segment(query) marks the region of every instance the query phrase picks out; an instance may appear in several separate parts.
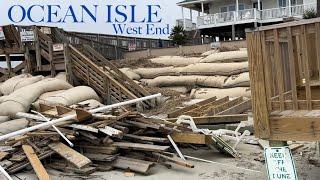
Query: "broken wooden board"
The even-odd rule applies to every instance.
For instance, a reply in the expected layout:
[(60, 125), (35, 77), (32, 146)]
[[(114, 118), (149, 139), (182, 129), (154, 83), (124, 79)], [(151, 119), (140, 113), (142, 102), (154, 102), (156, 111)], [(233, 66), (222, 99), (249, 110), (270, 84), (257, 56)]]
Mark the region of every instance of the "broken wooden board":
[(84, 125), (74, 124), (72, 124), (67, 127), (69, 127), (79, 130), (87, 131), (95, 133), (98, 133), (99, 131), (99, 130), (90, 126)]
[(219, 115), (227, 115), (236, 114), (240, 114), (252, 108), (252, 104), (251, 100), (247, 100), (243, 102), (223, 111), (219, 113), (217, 114)]
[(22, 148), (26, 155), (36, 174), (39, 179), (40, 180), (50, 180), (50, 178), (45, 168), (44, 167), (36, 154), (33, 149), (30, 145), (22, 145)]
[(200, 144), (205, 145), (206, 143), (206, 137), (207, 135), (202, 134), (186, 133), (175, 133), (171, 135), (171, 136), (174, 141), (174, 142), (179, 143), (185, 143), (196, 144)]
[(88, 175), (94, 173), (96, 169), (95, 167), (86, 167), (79, 169), (69, 165), (65, 163), (53, 162), (55, 163), (50, 163), (48, 166), (54, 169), (64, 172), (73, 172), (77, 174)]
[(240, 155), (237, 151), (221, 138), (217, 136), (211, 136), (206, 138), (206, 143), (210, 148), (214, 148), (221, 152), (233, 156), (231, 157), (239, 158), (240, 156)]
[(140, 160), (136, 159), (119, 156), (112, 164), (113, 167), (121, 169), (126, 170), (130, 169), (132, 171), (141, 173), (146, 174), (148, 174), (150, 167), (154, 165), (154, 163), (147, 161)]
[(84, 156), (78, 152), (74, 150), (62, 143), (51, 143), (53, 144), (49, 144), (50, 149), (51, 149), (61, 156), (69, 162), (74, 165), (78, 168), (82, 168), (87, 166), (92, 163), (91, 160)]
[(122, 139), (123, 135), (123, 132), (117, 129), (107, 126), (104, 127), (106, 128), (100, 128), (99, 131), (110, 136), (115, 137)]
[(96, 153), (107, 154), (111, 155), (117, 153), (118, 151), (117, 147), (111, 146), (104, 146), (102, 145), (98, 146), (86, 145), (80, 144), (76, 144), (76, 147), (80, 147), (84, 152), (89, 153)]
[(169, 146), (163, 146), (155, 145), (145, 144), (135, 143), (119, 142), (114, 142), (112, 145), (119, 148), (123, 149), (127, 149), (138, 150), (145, 151), (162, 152), (167, 150), (171, 147)]
[[(209, 116), (197, 117), (193, 117), (193, 119), (196, 125), (208, 125), (217, 124), (234, 123), (238, 123), (242, 121), (247, 121), (248, 119), (248, 115), (246, 114), (234, 114), (230, 115), (221, 115)], [(169, 119), (166, 121), (175, 122), (178, 120), (175, 118), (171, 118), (173, 119)]]
[(194, 165), (189, 163), (188, 162), (181, 159), (182, 158), (171, 157), (158, 153), (153, 152), (152, 154), (158, 158), (162, 158), (169, 161), (174, 163), (178, 165), (190, 168), (194, 168)]
[(168, 118), (175, 118), (179, 116), (184, 114), (184, 113), (189, 111), (191, 110), (199, 107), (213, 102), (216, 101), (217, 97), (214, 97), (207, 99), (203, 101), (197, 103), (190, 106), (185, 107), (181, 109), (175, 111), (168, 114)]
[(95, 154), (91, 153), (85, 153), (84, 155), (88, 158), (93, 161), (109, 162), (116, 160), (115, 159), (119, 156), (117, 155), (111, 155), (96, 153)]
[(243, 102), (244, 101), (243, 97), (240, 97), (235, 99), (222, 104), (214, 107), (210, 109), (209, 108), (206, 112), (206, 115), (211, 116), (216, 115), (226, 110)]
[(130, 134), (126, 134), (124, 135), (127, 139), (128, 138), (144, 141), (154, 142), (163, 143), (167, 143), (170, 141), (166, 138), (152, 137), (145, 136), (141, 136)]

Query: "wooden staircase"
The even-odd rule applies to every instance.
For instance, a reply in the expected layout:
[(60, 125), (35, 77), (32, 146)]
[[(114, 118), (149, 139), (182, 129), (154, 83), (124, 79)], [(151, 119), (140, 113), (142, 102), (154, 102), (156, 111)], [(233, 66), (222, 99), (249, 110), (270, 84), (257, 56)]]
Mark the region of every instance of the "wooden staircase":
[[(76, 84), (78, 80), (81, 81), (81, 84), (85, 84), (91, 87), (97, 91), (107, 104), (110, 104), (118, 102), (122, 102), (126, 100), (138, 98), (150, 95), (146, 90), (138, 85), (124, 74), (110, 62), (97, 52), (88, 46), (84, 46), (76, 47), (72, 45), (67, 45), (65, 48), (65, 57), (67, 76), (68, 81), (72, 84)], [(144, 108), (151, 108), (155, 106), (155, 100), (150, 100), (142, 103)]]

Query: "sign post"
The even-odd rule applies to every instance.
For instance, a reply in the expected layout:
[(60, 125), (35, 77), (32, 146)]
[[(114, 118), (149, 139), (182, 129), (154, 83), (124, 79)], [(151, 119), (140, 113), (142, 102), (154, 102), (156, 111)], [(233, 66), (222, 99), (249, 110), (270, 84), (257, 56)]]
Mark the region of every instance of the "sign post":
[(269, 147), (265, 148), (265, 157), (269, 180), (298, 180), (296, 171), (294, 163), (291, 152), (289, 148), (290, 147)]

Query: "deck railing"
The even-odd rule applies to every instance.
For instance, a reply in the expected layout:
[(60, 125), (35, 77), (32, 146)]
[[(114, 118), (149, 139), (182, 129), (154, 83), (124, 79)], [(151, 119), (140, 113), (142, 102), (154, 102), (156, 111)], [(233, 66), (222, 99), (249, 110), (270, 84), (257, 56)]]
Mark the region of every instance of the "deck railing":
[(197, 20), (197, 26), (211, 25), (215, 26), (222, 25), (229, 23), (236, 22), (238, 23), (251, 21), (254, 22), (254, 21), (258, 22), (261, 20), (269, 20), (282, 18), (289, 17), (301, 17), (306, 10), (308, 10), (312, 9), (316, 10), (316, 5), (317, 4), (314, 3), (310, 4), (305, 4), (288, 7), (284, 7), (268, 9), (258, 10), (254, 8), (255, 9), (247, 9), (239, 11), (233, 11), (221, 13), (211, 14), (206, 15), (202, 16), (199, 16)]

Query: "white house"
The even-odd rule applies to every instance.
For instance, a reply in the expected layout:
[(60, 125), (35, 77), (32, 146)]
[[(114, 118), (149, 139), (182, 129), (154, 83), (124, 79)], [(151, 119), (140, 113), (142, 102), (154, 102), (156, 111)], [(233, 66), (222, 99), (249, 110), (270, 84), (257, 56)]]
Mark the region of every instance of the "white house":
[[(273, 24), (282, 22), (288, 17), (302, 18), (303, 13), (307, 10), (312, 9), (316, 11), (316, 0), (185, 0), (176, 4), (182, 8), (182, 19), (177, 19), (177, 24), (182, 25), (187, 30), (200, 30), (201, 35), (231, 39), (240, 38), (245, 38), (245, 28), (251, 28), (263, 25)], [(199, 13), (196, 19), (194, 17), (195, 11)], [(190, 13), (185, 13), (187, 8)]]

